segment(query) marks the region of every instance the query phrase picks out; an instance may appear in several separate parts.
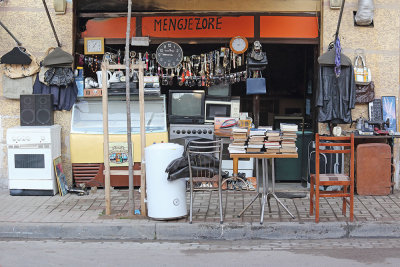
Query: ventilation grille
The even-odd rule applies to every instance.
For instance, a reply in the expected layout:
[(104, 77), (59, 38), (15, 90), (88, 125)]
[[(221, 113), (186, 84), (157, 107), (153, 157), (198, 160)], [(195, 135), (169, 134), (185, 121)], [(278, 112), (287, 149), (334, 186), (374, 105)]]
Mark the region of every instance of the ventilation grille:
[(100, 187), (104, 187), (104, 181), (103, 175), (104, 165), (100, 163), (84, 163), (82, 164), (72, 164), (72, 167), (74, 182), (77, 186), (78, 185), (82, 183), (89, 187), (94, 186)]

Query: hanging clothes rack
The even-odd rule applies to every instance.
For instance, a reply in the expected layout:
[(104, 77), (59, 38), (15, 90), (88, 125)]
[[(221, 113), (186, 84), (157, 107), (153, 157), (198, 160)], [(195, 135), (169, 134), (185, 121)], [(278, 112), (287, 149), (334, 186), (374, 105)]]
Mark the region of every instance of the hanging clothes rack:
[(42, 0), (44, 6), (46, 11), (46, 13), (48, 17), (52, 30), (58, 45), (58, 47), (61, 47), (62, 46), (58, 38), (54, 25), (52, 20), (46, 3), (45, 0)]
[(15, 36), (11, 33), (5, 25), (0, 21), (0, 24), (6, 31), (16, 42), (18, 46), (22, 46), (22, 43), (17, 40)]

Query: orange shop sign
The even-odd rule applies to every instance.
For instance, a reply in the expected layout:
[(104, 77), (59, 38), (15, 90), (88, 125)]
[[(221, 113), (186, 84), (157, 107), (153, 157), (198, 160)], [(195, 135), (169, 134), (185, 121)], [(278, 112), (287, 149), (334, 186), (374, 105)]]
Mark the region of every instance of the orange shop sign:
[(142, 17), (142, 35), (144, 36), (164, 38), (227, 38), (240, 35), (250, 38), (254, 37), (254, 16), (167, 16), (163, 17)]

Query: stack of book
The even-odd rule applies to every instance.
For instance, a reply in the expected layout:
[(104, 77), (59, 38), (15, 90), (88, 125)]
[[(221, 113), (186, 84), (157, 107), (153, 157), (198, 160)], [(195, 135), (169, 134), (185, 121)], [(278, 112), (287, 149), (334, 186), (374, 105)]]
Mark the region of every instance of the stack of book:
[(246, 153), (246, 147), (247, 135), (248, 131), (247, 128), (233, 128), (232, 131), (233, 142), (229, 145), (228, 149), (230, 154), (239, 153)]
[(247, 152), (250, 153), (256, 153), (261, 152), (262, 149), (264, 145), (265, 135), (266, 130), (264, 129), (251, 129), (250, 131), (248, 143), (247, 148)]
[(266, 133), (267, 140), (266, 141), (264, 144), (266, 151), (266, 153), (279, 153), (281, 145), (280, 146), (281, 137), (280, 133), (281, 134), (279, 130), (268, 130)]
[(281, 123), (280, 128), (281, 126), (282, 136), (282, 142), (281, 153), (297, 153), (297, 149), (295, 144), (297, 136), (296, 132), (298, 131), (298, 126), (295, 124)]

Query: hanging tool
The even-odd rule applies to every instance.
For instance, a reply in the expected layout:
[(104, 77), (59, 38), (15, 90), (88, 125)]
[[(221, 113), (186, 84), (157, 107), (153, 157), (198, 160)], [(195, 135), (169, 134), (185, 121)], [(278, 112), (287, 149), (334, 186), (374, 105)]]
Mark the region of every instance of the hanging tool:
[(0, 24), (7, 32), (16, 42), (18, 46), (22, 46), (22, 42), (21, 44), (16, 38), (8, 29), (0, 20)]
[(53, 33), (57, 42), (59, 48), (60, 47), (62, 46), (59, 40), (52, 20), (46, 3), (45, 0), (42, 0), (44, 6), (49, 20), (51, 26), (53, 31)]

